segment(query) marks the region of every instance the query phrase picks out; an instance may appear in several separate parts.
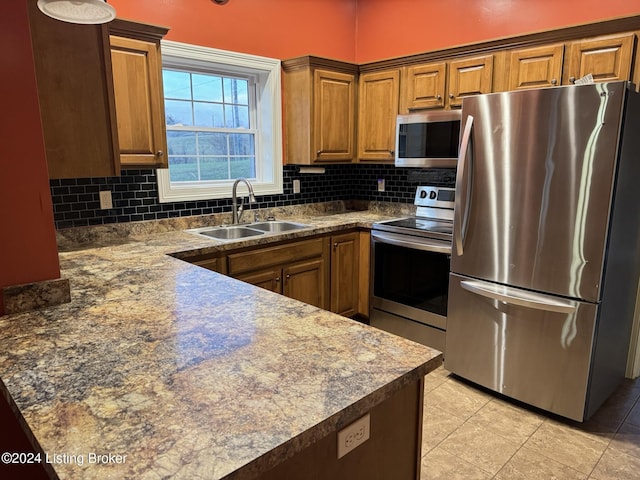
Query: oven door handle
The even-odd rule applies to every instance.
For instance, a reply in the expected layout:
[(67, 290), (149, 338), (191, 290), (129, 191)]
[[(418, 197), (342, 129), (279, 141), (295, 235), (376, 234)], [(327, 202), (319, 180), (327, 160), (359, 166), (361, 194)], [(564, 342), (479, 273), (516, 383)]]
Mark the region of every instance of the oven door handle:
[(371, 233), (372, 240), (382, 243), (389, 244), (397, 246), (404, 247), (411, 249), (447, 254), (451, 254), (451, 246), (449, 243), (432, 239), (409, 240), (407, 235), (396, 234), (392, 233), (385, 233), (373, 231)]

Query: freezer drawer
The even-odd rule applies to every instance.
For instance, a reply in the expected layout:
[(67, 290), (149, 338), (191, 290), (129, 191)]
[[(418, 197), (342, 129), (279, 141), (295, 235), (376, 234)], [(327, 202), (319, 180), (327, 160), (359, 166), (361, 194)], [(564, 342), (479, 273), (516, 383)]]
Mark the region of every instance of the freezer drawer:
[(589, 370), (598, 305), (533, 293), (522, 290), (451, 274), (450, 282), (446, 345), (445, 369), (492, 390), (534, 406), (579, 421), (583, 421), (589, 384)]

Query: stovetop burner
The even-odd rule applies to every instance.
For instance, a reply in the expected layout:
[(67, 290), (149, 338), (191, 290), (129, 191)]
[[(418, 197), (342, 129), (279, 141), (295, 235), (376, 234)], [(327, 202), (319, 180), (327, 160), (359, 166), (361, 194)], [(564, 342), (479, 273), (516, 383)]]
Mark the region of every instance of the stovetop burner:
[(421, 217), (408, 217), (378, 222), (373, 225), (374, 230), (381, 230), (391, 232), (408, 234), (445, 240), (450, 240), (452, 236), (453, 223), (445, 220), (425, 218)]
[(451, 241), (453, 226), (453, 217), (455, 190), (451, 188), (445, 188), (430, 186), (418, 186), (416, 192), (414, 203), (417, 207), (415, 216), (407, 217), (379, 222), (373, 225), (373, 229), (446, 240)]

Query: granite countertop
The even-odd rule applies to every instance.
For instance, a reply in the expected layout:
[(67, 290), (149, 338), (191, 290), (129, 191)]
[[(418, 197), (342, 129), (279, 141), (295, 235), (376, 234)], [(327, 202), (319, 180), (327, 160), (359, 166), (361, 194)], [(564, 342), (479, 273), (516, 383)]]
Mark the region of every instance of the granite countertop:
[[(167, 254), (187, 255), (263, 243), (265, 239), (237, 243), (219, 242), (176, 230), (132, 236), (119, 244), (61, 252), (62, 275), (70, 279), (72, 301), (59, 307), (0, 317), (0, 384), (10, 395), (61, 479), (139, 478), (232, 479), (252, 478), (349, 422), (441, 364), (441, 353), (329, 312), (195, 266)], [(300, 238), (337, 229), (368, 226), (384, 216), (367, 212), (294, 218), (313, 226), (297, 233)], [(97, 465), (89, 462), (91, 454), (113, 455), (110, 463)], [(270, 239), (295, 238), (292, 233)]]

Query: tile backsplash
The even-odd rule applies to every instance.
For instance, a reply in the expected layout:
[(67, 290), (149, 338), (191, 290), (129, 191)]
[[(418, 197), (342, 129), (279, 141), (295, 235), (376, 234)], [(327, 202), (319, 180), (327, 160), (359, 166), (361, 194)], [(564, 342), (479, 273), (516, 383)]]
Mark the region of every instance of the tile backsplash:
[[(106, 177), (50, 180), (56, 229), (147, 220), (155, 220), (176, 217), (220, 213), (231, 210), (231, 198), (226, 199), (164, 203), (159, 202), (157, 178), (154, 170), (123, 170), (120, 177)], [(397, 168), (392, 165), (326, 165), (324, 174), (301, 174), (298, 167), (293, 165), (284, 166), (284, 193), (280, 195), (257, 196), (257, 208), (267, 208), (339, 200), (361, 200), (412, 203), (416, 185), (429, 182), (442, 186), (453, 186), (455, 171), (450, 169), (419, 169)], [(113, 208), (106, 210), (100, 209), (99, 194), (103, 189), (112, 191)], [(301, 193), (293, 194), (293, 179), (300, 179)], [(385, 192), (378, 192), (377, 188), (379, 178), (385, 179)]]

